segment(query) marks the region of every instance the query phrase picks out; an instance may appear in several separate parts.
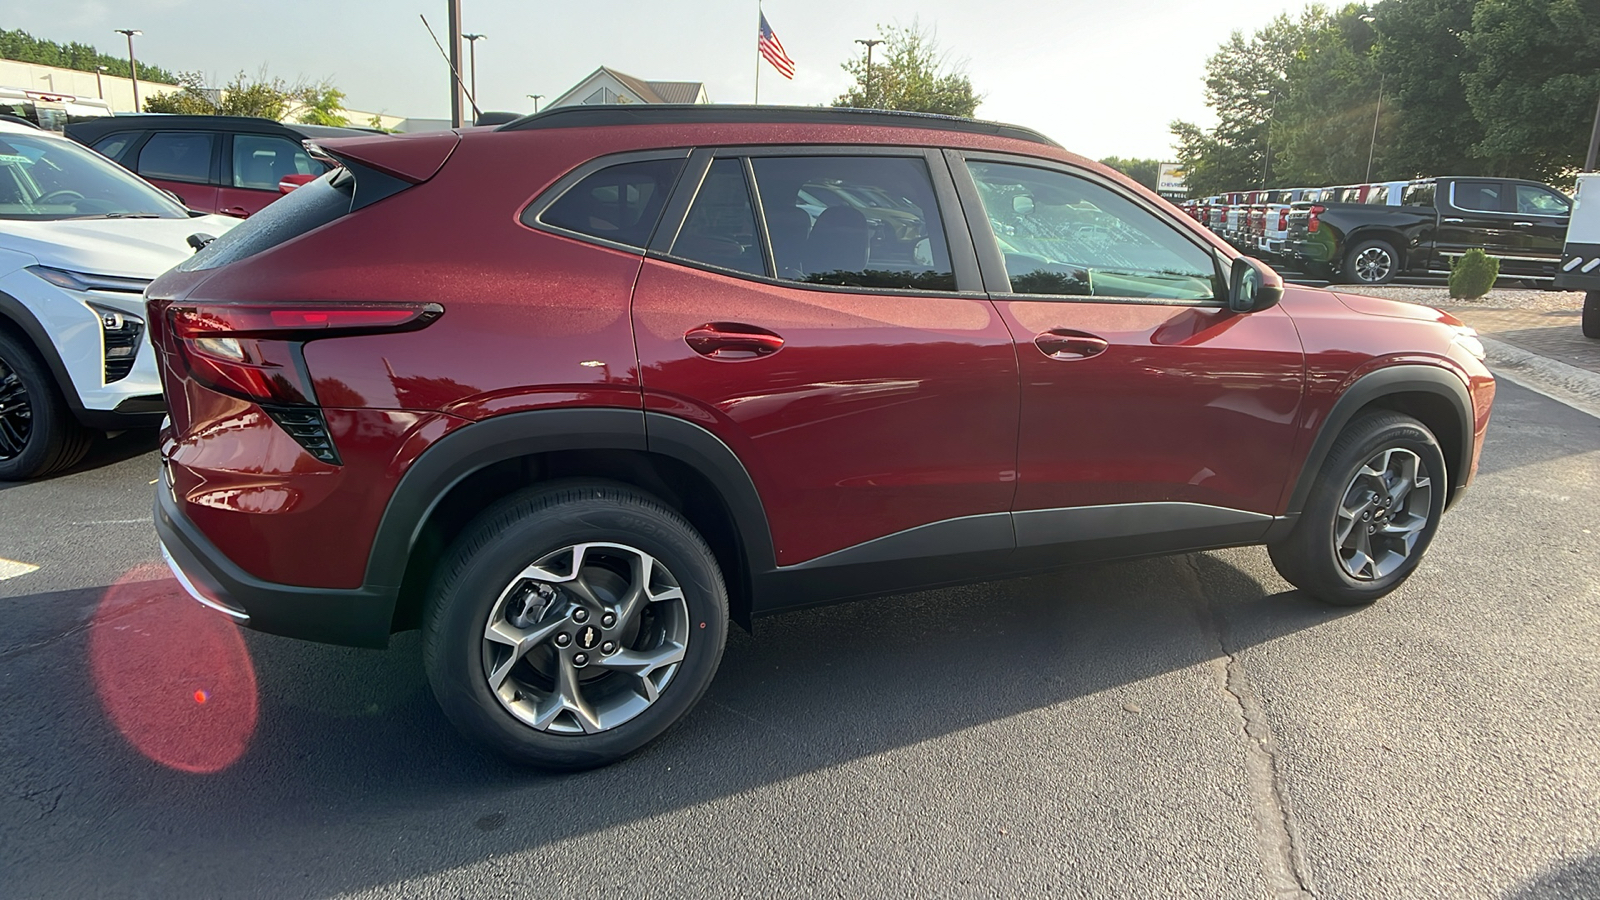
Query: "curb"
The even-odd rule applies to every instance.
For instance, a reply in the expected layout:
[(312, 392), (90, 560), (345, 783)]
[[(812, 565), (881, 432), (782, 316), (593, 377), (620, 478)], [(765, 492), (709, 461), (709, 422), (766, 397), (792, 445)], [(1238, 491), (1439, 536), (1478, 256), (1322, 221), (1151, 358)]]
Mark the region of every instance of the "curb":
[(1565, 363), (1550, 359), (1480, 334), (1479, 338), (1487, 351), (1487, 360), (1496, 376), (1501, 377), (1600, 419), (1600, 375)]

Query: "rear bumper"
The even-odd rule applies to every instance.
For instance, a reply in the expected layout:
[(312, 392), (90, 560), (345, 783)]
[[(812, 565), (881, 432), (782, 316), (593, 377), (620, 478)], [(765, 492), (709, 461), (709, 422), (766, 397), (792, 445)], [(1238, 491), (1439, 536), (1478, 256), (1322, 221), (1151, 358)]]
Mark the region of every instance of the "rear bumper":
[(181, 584), (197, 601), (254, 629), (294, 638), (342, 645), (379, 648), (386, 647), (399, 588), (369, 585), (351, 590), (309, 588), (272, 583), (253, 577), (231, 562), (182, 515), (163, 471), (155, 498), (154, 519), (163, 554)]

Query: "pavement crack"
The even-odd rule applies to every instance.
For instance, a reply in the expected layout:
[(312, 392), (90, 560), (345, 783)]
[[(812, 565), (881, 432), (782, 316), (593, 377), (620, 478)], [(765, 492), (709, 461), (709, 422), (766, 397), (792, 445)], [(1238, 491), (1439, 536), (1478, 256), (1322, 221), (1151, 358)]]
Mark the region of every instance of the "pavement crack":
[(1274, 900), (1316, 900), (1307, 862), (1302, 851), (1282, 764), (1265, 710), (1252, 690), (1242, 661), (1232, 648), (1226, 622), (1204, 586), (1204, 577), (1195, 554), (1184, 555), (1180, 569), (1199, 599), (1198, 614), (1203, 628), (1216, 644), (1221, 654), (1207, 663), (1236, 720), (1243, 753), (1246, 783), (1254, 822), (1263, 877)]

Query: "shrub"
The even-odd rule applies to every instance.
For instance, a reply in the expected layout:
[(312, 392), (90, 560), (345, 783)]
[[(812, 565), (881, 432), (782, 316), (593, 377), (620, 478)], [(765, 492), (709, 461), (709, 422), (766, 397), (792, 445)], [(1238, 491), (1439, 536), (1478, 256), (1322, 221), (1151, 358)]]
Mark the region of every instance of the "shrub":
[(1474, 248), (1464, 253), (1452, 263), (1450, 276), (1448, 280), (1449, 294), (1452, 299), (1476, 299), (1486, 295), (1493, 286), (1499, 273), (1499, 259), (1487, 255), (1482, 249)]

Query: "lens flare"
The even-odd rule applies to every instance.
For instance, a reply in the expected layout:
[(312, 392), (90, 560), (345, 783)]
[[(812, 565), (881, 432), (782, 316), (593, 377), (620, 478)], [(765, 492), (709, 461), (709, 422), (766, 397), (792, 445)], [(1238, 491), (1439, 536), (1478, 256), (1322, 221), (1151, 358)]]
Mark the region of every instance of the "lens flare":
[(134, 748), (153, 761), (180, 771), (205, 774), (224, 770), (238, 760), (248, 748), (257, 723), (258, 699), (253, 665), (239, 630), (230, 620), (192, 600), (162, 566), (152, 565), (133, 569), (108, 588), (94, 616), (88, 636), (89, 664), (99, 699), (113, 725)]

